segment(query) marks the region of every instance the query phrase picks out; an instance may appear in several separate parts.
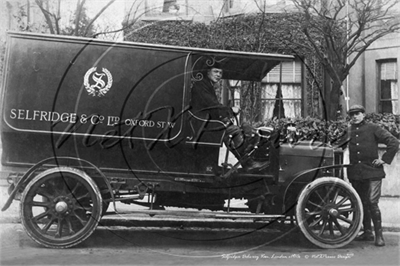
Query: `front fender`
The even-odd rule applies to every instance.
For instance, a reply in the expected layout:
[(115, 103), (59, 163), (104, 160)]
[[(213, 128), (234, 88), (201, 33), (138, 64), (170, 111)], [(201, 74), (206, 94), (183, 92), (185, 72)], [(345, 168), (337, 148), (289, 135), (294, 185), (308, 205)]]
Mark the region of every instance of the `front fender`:
[[(292, 184), (302, 177), (311, 173), (321, 171), (326, 171), (338, 169), (340, 170), (340, 172), (337, 177), (341, 179), (343, 179), (343, 170), (348, 168), (352, 164), (340, 164), (338, 165), (333, 165), (318, 167), (302, 171), (295, 174), (291, 180), (291, 181), (286, 184), (284, 189), (283, 198), (283, 202), (282, 211), (285, 212), (286, 210), (285, 202), (286, 202), (288, 191)], [(315, 175), (314, 175), (313, 181), (319, 177)]]
[[(291, 184), (301, 177), (308, 174), (319, 171), (323, 171), (328, 172), (329, 170), (340, 169), (342, 172), (343, 170), (343, 169), (347, 168), (351, 165), (349, 164), (340, 164), (338, 165), (331, 165), (318, 167), (302, 171), (299, 172), (295, 174), (289, 184)], [(343, 173), (339, 173), (337, 177), (341, 177), (339, 178), (343, 179), (342, 177)], [(314, 180), (318, 177), (315, 176), (313, 180)]]

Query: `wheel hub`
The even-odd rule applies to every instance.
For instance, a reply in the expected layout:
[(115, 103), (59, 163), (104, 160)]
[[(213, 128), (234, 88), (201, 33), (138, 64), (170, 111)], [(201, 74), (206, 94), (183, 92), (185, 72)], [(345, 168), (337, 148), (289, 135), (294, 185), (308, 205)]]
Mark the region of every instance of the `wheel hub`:
[(56, 203), (55, 208), (56, 212), (60, 214), (63, 213), (65, 213), (68, 209), (68, 204), (64, 201), (60, 201)]
[(62, 216), (67, 215), (69, 214), (71, 209), (72, 209), (73, 204), (71, 200), (68, 197), (62, 196), (55, 198), (53, 202), (54, 202), (53, 206), (55, 214), (58, 216)]
[(338, 210), (334, 208), (332, 208), (329, 210), (329, 214), (332, 216), (337, 217), (339, 214)]

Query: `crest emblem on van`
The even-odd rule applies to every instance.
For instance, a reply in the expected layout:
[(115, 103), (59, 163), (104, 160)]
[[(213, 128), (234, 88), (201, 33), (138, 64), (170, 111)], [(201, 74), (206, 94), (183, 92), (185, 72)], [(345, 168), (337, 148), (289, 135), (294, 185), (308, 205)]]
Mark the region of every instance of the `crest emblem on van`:
[(93, 96), (97, 96), (100, 97), (105, 95), (110, 89), (112, 85), (113, 81), (113, 79), (111, 73), (106, 68), (102, 68), (102, 72), (97, 72), (97, 67), (91, 67), (86, 73), (84, 77), (84, 85), (89, 95)]

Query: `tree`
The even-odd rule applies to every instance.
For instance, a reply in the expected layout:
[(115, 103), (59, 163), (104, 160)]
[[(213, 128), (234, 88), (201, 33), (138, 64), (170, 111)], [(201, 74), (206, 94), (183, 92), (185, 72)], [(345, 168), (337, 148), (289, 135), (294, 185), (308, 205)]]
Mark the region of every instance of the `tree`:
[[(338, 111), (343, 111), (340, 105), (340, 100), (341, 94), (345, 96), (343, 88), (343, 83), (349, 74), (350, 70), (354, 65), (359, 57), (364, 53), (369, 46), (377, 40), (391, 33), (400, 32), (400, 4), (398, 0), (332, 0), (328, 1), (314, 0), (293, 0), (296, 7), (302, 16), (297, 17), (302, 26), (300, 32), (292, 32), (292, 38), (298, 46), (313, 50), (327, 72), (332, 81), (332, 86), (327, 96), (326, 102), (328, 102), (327, 119), (336, 119)], [(301, 42), (295, 41), (301, 36)], [(306, 42), (304, 42), (303, 36), (305, 36)]]
[[(91, 7), (88, 0), (76, 0), (76, 5), (72, 4), (67, 5), (65, 1), (57, 0), (27, 0), (25, 4), (21, 6), (17, 1), (18, 9), (18, 14), (14, 16), (19, 26), (20, 30), (24, 31), (41, 32), (47, 32), (51, 34), (66, 35), (89, 37), (96, 37), (100, 35), (107, 36), (112, 39), (113, 35), (123, 31), (127, 27), (132, 27), (144, 13), (140, 13), (138, 7), (143, 0), (134, 0), (128, 12), (120, 17), (121, 22), (120, 26), (102, 25), (100, 28), (98, 21), (106, 16), (106, 11), (114, 4), (116, 0), (109, 0), (102, 6), (97, 6), (98, 10), (94, 15), (90, 16), (89, 13)], [(29, 5), (36, 5), (39, 9), (43, 17), (42, 21), (36, 21), (32, 22), (30, 18)], [(125, 17), (125, 24), (124, 21), (124, 15)], [(96, 3), (92, 1), (90, 3)]]
[(93, 25), (96, 20), (109, 6), (115, 2), (115, 0), (110, 0), (91, 20), (87, 15), (85, 4), (86, 0), (77, 0), (77, 3), (72, 23), (68, 25), (64, 28), (61, 27), (60, 22), (62, 12), (61, 11), (61, 0), (54, 1), (44, 0), (35, 0), (35, 2), (40, 9), (43, 15), (50, 32), (52, 34), (72, 35), (77, 36), (93, 36), (95, 32)]

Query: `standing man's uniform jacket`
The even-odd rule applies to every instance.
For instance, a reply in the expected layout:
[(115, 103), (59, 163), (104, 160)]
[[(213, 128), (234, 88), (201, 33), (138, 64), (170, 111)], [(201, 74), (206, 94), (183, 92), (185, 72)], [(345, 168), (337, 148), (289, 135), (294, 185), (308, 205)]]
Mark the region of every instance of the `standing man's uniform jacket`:
[(349, 127), (348, 142), (350, 153), (350, 164), (353, 165), (348, 168), (348, 173), (349, 179), (356, 180), (368, 179), (371, 180), (378, 180), (385, 177), (385, 173), (382, 165), (378, 167), (374, 167), (372, 163), (374, 160), (379, 158), (378, 153), (378, 143), (384, 143), (387, 147), (381, 159), (387, 164), (391, 163), (399, 148), (399, 142), (391, 133), (377, 125), (363, 121), (359, 124), (354, 124)]

